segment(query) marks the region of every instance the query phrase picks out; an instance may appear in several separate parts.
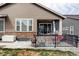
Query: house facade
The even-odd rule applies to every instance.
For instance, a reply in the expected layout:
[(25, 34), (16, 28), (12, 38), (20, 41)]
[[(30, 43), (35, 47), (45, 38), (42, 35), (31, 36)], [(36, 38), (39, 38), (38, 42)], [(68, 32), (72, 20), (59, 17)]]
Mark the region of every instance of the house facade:
[(16, 35), (18, 39), (19, 38), (33, 38), (33, 34), (40, 35), (56, 35), (54, 34), (62, 35), (62, 22), (64, 18), (65, 20), (65, 17), (54, 11), (53, 11), (50, 9), (46, 7), (41, 5), (42, 4), (30, 3), (15, 3), (13, 4), (5, 4), (1, 6), (0, 7), (0, 35)]

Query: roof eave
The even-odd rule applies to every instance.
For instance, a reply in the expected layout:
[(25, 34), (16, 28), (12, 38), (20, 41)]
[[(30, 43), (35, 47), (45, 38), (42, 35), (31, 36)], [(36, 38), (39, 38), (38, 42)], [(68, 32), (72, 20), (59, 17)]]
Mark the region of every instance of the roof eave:
[[(62, 18), (65, 19), (66, 17), (55, 11), (39, 3), (32, 3), (35, 4), (49, 11)], [(8, 4), (12, 4), (10, 3), (5, 3), (1, 6), (0, 7), (2, 7)]]

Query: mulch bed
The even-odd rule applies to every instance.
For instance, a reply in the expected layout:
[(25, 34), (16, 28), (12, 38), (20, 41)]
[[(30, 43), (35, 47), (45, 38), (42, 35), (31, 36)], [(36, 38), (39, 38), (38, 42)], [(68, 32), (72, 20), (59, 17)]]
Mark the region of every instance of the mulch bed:
[(77, 55), (72, 52), (68, 51), (53, 50), (49, 50), (41, 49), (0, 49), (0, 56), (73, 56)]

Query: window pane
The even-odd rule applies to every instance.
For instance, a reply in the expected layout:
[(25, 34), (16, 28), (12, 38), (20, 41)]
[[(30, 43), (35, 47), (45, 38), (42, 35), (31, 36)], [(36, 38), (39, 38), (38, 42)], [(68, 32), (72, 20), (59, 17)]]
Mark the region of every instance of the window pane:
[(32, 26), (29, 26), (29, 31), (32, 31)]
[(29, 20), (29, 31), (32, 31), (32, 20)]
[(17, 26), (17, 31), (20, 31), (20, 26)]
[(4, 24), (3, 20), (0, 20), (0, 31), (4, 31)]
[(22, 31), (27, 31), (27, 20), (23, 20), (22, 23)]
[(29, 20), (29, 26), (32, 26), (32, 20)]
[(39, 27), (39, 32), (40, 36), (42, 34), (44, 34), (44, 24), (40, 24)]
[(17, 20), (16, 25), (16, 30), (19, 31), (20, 31), (20, 22), (21, 21)]
[(44, 34), (47, 34), (47, 24), (44, 24)]
[(53, 32), (51, 30), (51, 24), (48, 24), (48, 33), (49, 33)]
[(56, 31), (59, 31), (59, 20), (55, 20), (55, 27)]
[(17, 20), (17, 26), (20, 26), (20, 22), (21, 21)]

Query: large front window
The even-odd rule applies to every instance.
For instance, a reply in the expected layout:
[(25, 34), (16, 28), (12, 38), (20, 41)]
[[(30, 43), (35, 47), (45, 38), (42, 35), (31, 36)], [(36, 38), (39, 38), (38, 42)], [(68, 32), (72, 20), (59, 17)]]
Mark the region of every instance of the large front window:
[(32, 19), (22, 19), (24, 18), (20, 19), (22, 18), (16, 20), (16, 31), (21, 32), (28, 32), (32, 31)]

